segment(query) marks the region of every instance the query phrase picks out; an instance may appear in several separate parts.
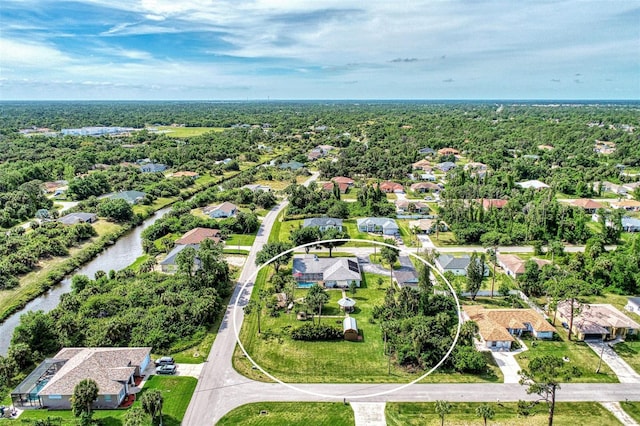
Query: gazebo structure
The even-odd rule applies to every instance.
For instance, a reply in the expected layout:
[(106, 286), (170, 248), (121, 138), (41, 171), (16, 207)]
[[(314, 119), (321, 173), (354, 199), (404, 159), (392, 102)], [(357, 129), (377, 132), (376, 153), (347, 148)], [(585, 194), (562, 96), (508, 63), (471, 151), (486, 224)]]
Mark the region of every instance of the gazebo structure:
[(338, 305), (339, 304), (340, 308), (344, 310), (346, 312), (352, 312), (354, 307), (356, 303), (356, 301), (348, 297), (344, 297), (337, 301)]

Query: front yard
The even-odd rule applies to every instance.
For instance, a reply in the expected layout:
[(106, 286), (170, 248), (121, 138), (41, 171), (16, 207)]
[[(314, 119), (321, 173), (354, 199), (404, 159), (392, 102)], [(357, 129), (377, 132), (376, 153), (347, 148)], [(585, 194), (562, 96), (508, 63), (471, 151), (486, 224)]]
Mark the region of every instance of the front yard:
[(627, 341), (623, 342), (613, 345), (613, 348), (617, 354), (623, 358), (637, 373), (640, 373), (640, 341), (636, 340), (632, 341)]
[(250, 425), (271, 426), (287, 425), (292, 426), (322, 425), (333, 426), (352, 426), (355, 422), (353, 411), (351, 407), (342, 403), (330, 403), (272, 402), (262, 402), (260, 403), (247, 404), (234, 409), (223, 417), (216, 425), (221, 426)]

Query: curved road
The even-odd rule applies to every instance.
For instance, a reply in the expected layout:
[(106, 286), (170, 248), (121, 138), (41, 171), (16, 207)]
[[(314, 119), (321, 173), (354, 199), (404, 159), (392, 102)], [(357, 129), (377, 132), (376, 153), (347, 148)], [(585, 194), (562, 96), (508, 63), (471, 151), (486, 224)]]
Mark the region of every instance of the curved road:
[[(433, 401), (437, 400), (460, 401), (502, 401), (533, 400), (535, 395), (527, 395), (524, 387), (517, 384), (425, 384), (409, 386), (399, 391), (375, 397), (361, 398), (357, 396), (381, 393), (397, 388), (399, 384), (302, 384), (296, 386), (297, 390), (279, 384), (257, 382), (242, 376), (233, 369), (232, 360), (236, 342), (233, 326), (233, 314), (240, 328), (244, 317), (242, 309), (233, 309), (237, 299), (241, 307), (250, 299), (253, 283), (249, 283), (244, 291), (240, 292), (242, 285), (236, 286), (207, 360), (204, 364), (201, 375), (182, 424), (189, 426), (211, 426), (231, 410), (247, 403), (265, 401), (339, 401), (344, 399), (370, 402), (403, 401)], [(593, 401), (608, 402), (628, 400), (640, 402), (640, 384), (572, 384), (563, 384), (557, 396), (557, 401)], [(242, 272), (238, 283), (243, 283), (256, 272), (255, 256), (266, 242), (277, 216), (288, 204), (284, 201), (269, 212), (263, 221)], [(332, 398), (313, 395), (314, 392), (336, 397)], [(304, 185), (318, 178), (318, 174), (314, 174)]]

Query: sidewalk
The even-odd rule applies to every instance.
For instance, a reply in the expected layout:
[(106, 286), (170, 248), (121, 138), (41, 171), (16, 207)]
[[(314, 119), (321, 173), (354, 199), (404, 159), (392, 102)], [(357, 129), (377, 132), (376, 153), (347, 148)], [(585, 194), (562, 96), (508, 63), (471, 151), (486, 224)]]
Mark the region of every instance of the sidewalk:
[(355, 426), (386, 426), (385, 407), (386, 403), (375, 403), (349, 402), (354, 412), (355, 422)]

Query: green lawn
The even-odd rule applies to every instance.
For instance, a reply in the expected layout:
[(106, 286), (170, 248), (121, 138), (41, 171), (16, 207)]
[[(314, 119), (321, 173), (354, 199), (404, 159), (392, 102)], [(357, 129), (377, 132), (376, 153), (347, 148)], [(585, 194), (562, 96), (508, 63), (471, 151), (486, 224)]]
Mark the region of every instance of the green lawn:
[[(599, 404), (594, 402), (576, 403), (561, 403), (556, 403), (554, 419), (554, 424), (563, 425), (597, 426), (616, 425), (621, 424), (612, 414)], [(441, 419), (435, 412), (435, 403), (386, 403), (386, 421), (389, 426), (432, 425), (441, 425)], [(495, 413), (494, 418), (487, 423), (493, 425), (519, 425), (524, 426), (547, 425), (547, 412), (546, 405), (539, 404), (534, 415), (525, 418), (517, 416), (517, 403), (504, 403), (500, 404), (490, 403)], [(452, 407), (451, 413), (445, 416), (445, 425), (482, 425), (483, 420), (474, 412), (481, 403), (451, 403)]]
[[(133, 406), (135, 407), (140, 405), (139, 397), (148, 389), (157, 389), (161, 391), (164, 399), (163, 410), (163, 424), (166, 426), (179, 426), (182, 419), (183, 418), (197, 383), (196, 379), (192, 377), (152, 376), (146, 383), (141, 393)], [(60, 410), (56, 411), (42, 410), (27, 410), (19, 418), (33, 420), (51, 418), (60, 418), (63, 425), (71, 425), (75, 424), (75, 418), (70, 410)], [(126, 409), (119, 409), (117, 410), (95, 410), (93, 419), (101, 419), (103, 426), (122, 426)], [(0, 424), (3, 422), (10, 423), (5, 420), (0, 420)]]
[(554, 355), (562, 358), (567, 357), (569, 361), (578, 367), (583, 374), (579, 377), (573, 378), (571, 382), (576, 382), (589, 383), (593, 382), (618, 383), (617, 377), (605, 363), (601, 364), (600, 373), (594, 373), (599, 361), (599, 356), (583, 342), (570, 342), (566, 340), (566, 334), (563, 329), (556, 327), (558, 334), (562, 340), (556, 341), (537, 340), (533, 341), (528, 338), (522, 339), (529, 349), (515, 356), (521, 367), (526, 368), (531, 358), (547, 355)]
[(439, 232), (437, 238), (435, 233), (430, 235), (431, 240), (436, 247), (440, 247), (450, 245), (456, 245), (458, 244), (456, 239), (454, 233), (449, 231), (450, 232)]
[(615, 352), (623, 358), (636, 372), (640, 372), (640, 341), (626, 341), (613, 345)]
[(229, 248), (233, 248), (233, 246), (250, 246), (254, 243), (256, 236), (255, 234), (231, 234), (225, 241), (225, 247)]
[[(405, 383), (418, 378), (421, 374), (407, 371), (392, 364), (390, 373), (388, 359), (383, 353), (384, 347), (383, 337), (379, 324), (370, 322), (373, 306), (382, 304), (388, 283), (387, 275), (383, 276), (385, 284), (379, 288), (376, 283), (379, 275), (365, 274), (363, 285), (354, 295), (349, 294), (357, 303), (352, 315), (358, 322), (358, 327), (363, 338), (360, 342), (337, 341), (325, 342), (302, 342), (292, 340), (289, 336), (289, 329), (302, 325), (302, 322), (296, 320), (296, 313), (307, 308), (299, 303), (289, 314), (283, 312), (276, 318), (270, 317), (265, 310), (261, 316), (261, 334), (257, 333), (257, 314), (253, 313), (245, 318), (241, 334), (242, 342), (250, 356), (264, 369), (282, 381), (296, 383), (318, 383), (327, 382), (350, 383), (377, 383), (392, 382)], [(496, 366), (490, 366), (487, 374), (481, 376), (452, 373), (439, 373), (427, 377), (424, 382), (501, 382), (503, 377)], [(324, 307), (321, 322), (341, 327), (343, 316), (337, 304), (342, 295), (340, 290), (329, 290), (330, 300)], [(237, 347), (234, 357), (234, 367), (242, 374), (256, 380), (267, 380), (252, 364)], [(263, 269), (256, 280), (256, 287), (261, 288), (264, 284), (265, 275), (272, 270)], [(296, 289), (295, 298), (298, 302), (305, 296), (307, 289)], [(255, 299), (258, 292), (254, 290), (253, 295)]]
[(233, 425), (279, 426), (283, 425), (294, 426), (320, 425), (333, 426), (353, 426), (355, 422), (353, 411), (351, 407), (342, 403), (283, 403), (265, 402), (244, 405), (233, 410), (223, 417), (217, 424), (218, 426)]
[(638, 422), (640, 422), (640, 402), (620, 402), (620, 404), (624, 411), (630, 415), (632, 417)]

